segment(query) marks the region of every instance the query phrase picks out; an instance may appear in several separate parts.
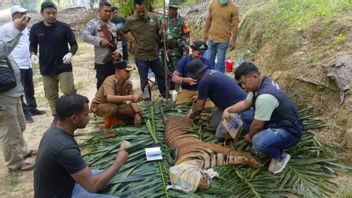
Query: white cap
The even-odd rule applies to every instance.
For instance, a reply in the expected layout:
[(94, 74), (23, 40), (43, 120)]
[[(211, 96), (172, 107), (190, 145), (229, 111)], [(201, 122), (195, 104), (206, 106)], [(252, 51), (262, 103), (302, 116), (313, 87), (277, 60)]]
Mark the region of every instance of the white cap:
[(17, 12), (22, 13), (28, 12), (26, 11), (28, 10), (24, 8), (19, 5), (14, 5), (16, 6), (11, 7), (11, 14), (13, 14)]

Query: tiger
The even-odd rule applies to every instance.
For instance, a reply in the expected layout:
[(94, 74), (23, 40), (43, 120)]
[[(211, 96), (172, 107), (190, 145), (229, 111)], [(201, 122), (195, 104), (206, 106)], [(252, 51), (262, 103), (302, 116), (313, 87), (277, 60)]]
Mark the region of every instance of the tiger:
[(250, 153), (246, 152), (235, 151), (230, 148), (226, 147), (216, 144), (207, 143), (200, 140), (199, 136), (195, 134), (188, 131), (192, 126), (192, 121), (184, 116), (171, 116), (166, 119), (165, 124), (165, 140), (167, 145), (172, 149), (176, 149), (178, 152), (176, 159), (176, 165), (185, 162), (190, 161), (197, 162), (198, 166), (203, 169), (208, 169), (213, 167), (220, 166), (228, 164), (241, 165), (246, 165), (257, 168), (261, 165), (257, 161)]

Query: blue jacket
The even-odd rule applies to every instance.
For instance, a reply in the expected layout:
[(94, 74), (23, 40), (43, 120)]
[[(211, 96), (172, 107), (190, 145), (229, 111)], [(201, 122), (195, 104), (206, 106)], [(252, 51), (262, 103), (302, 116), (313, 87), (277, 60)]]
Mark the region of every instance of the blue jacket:
[(270, 94), (274, 96), (278, 101), (279, 105), (273, 112), (269, 121), (265, 125), (264, 129), (271, 128), (282, 128), (288, 131), (292, 135), (298, 139), (300, 139), (304, 133), (303, 124), (301, 120), (298, 112), (295, 106), (289, 97), (280, 88), (277, 84), (267, 77), (263, 77), (262, 84), (258, 92), (254, 98), (252, 103), (255, 110), (255, 101), (259, 95), (264, 94)]

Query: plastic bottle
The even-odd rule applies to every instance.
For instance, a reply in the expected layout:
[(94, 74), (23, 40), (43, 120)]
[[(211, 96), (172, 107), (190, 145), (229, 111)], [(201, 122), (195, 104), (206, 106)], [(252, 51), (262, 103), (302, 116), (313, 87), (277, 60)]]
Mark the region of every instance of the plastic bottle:
[(233, 67), (234, 63), (228, 56), (225, 62), (226, 68), (226, 72), (232, 72), (233, 71)]
[(177, 94), (178, 94), (176, 90), (173, 90), (172, 93), (172, 101), (175, 102), (176, 100)]

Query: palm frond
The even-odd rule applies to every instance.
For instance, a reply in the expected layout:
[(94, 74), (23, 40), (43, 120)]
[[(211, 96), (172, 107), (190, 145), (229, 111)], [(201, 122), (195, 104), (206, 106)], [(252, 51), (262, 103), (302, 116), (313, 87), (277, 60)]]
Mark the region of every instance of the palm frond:
[[(112, 139), (104, 138), (105, 133), (98, 133), (82, 144), (82, 150), (88, 152), (83, 156), (87, 163), (97, 169), (104, 169), (112, 164), (118, 151), (120, 141), (125, 140), (132, 142), (132, 146), (128, 148), (129, 158), (127, 162), (119, 172), (114, 176), (109, 184), (101, 193), (116, 195), (120, 197), (185, 197), (189, 198), (198, 197), (238, 197), (242, 198), (263, 197), (286, 197), (289, 193), (304, 197), (329, 197), (337, 185), (330, 179), (335, 177), (338, 171), (352, 171), (352, 167), (342, 162), (332, 148), (319, 142), (312, 133), (307, 132), (298, 145), (288, 151), (292, 157), (286, 169), (280, 175), (272, 175), (266, 170), (269, 160), (257, 155), (264, 166), (258, 170), (246, 167), (231, 166), (215, 167), (221, 176), (214, 178), (209, 189), (203, 192), (187, 193), (176, 190), (167, 189), (166, 186), (169, 182), (168, 169), (174, 165), (173, 151), (166, 146), (164, 139), (164, 128), (161, 110), (170, 115), (178, 115), (183, 114), (187, 111), (187, 107), (175, 109), (172, 103), (164, 101), (142, 107), (147, 125), (142, 127), (123, 126), (109, 131), (116, 133), (117, 137)], [(198, 134), (202, 141), (223, 144), (215, 138), (214, 129), (205, 121), (200, 120), (195, 122), (189, 132)], [(146, 162), (144, 149), (154, 143), (160, 144), (163, 152), (164, 161), (154, 162)], [(323, 122), (315, 116), (309, 115), (310, 109), (302, 109), (300, 112), (307, 131), (323, 126)], [(236, 143), (227, 145), (236, 150), (251, 150), (251, 146), (247, 144), (240, 138)]]

